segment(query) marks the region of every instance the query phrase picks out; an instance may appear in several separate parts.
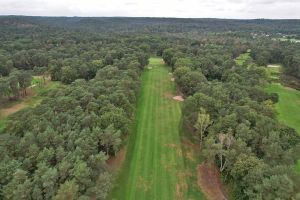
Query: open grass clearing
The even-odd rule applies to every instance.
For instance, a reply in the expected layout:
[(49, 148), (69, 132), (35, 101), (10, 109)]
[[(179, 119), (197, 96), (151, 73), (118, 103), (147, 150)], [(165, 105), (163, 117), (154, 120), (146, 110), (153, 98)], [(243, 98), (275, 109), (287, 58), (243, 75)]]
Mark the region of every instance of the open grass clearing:
[[(149, 66), (152, 70), (145, 70), (142, 76), (142, 85), (136, 115), (136, 122), (135, 128), (129, 139), (126, 158), (109, 199), (126, 200), (145, 200), (162, 199), (166, 200), (181, 199), (204, 199), (199, 190), (191, 190), (191, 184), (194, 182), (189, 179), (194, 175), (196, 178), (196, 167), (191, 169), (185, 165), (186, 151), (182, 146), (180, 133), (181, 125), (181, 115), (180, 102), (172, 99), (166, 94), (171, 93), (175, 96), (176, 89), (174, 83), (170, 79), (169, 69), (165, 66), (160, 58), (151, 58)], [(194, 156), (190, 152), (188, 156)], [(197, 189), (197, 182), (195, 181), (195, 185)]]
[(250, 54), (250, 53), (248, 50), (247, 52), (239, 55), (235, 60), (236, 64), (241, 66), (242, 65), (248, 60), (251, 59)]
[(280, 75), (282, 68), (282, 66), (278, 64), (269, 64), (266, 69), (267, 73), (268, 79), (273, 82), (278, 82), (279, 80)]
[[(270, 93), (277, 93), (279, 97), (279, 102), (275, 104), (276, 111), (278, 112), (278, 120), (288, 126), (294, 128), (300, 135), (300, 91), (292, 88), (283, 86), (279, 83), (271, 82), (273, 83), (268, 84), (266, 88), (266, 91)], [(272, 70), (271, 72), (273, 71), (273, 75), (271, 74), (271, 77), (276, 76), (274, 73), (277, 73), (277, 79), (280, 73), (280, 68), (269, 67), (268, 70)], [(296, 170), (300, 173), (300, 158), (296, 166)]]

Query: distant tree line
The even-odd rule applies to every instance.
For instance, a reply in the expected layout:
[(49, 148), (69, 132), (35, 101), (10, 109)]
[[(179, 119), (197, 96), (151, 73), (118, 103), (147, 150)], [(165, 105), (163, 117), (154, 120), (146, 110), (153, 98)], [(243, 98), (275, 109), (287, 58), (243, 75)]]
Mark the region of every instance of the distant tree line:
[[(206, 162), (215, 164), (222, 174), (224, 182), (232, 186), (236, 199), (299, 199), (299, 177), (294, 171), (293, 166), (298, 158), (300, 137), (294, 130), (277, 122), (273, 104), (278, 100), (278, 96), (266, 93), (263, 89), (266, 79), (265, 68), (260, 66), (270, 63), (282, 63), (286, 72), (299, 78), (299, 44), (273, 41), (266, 35), (274, 36), (279, 32), (287, 34), (300, 34), (300, 20), (241, 20), (195, 19), (103, 18), (67, 18), (0, 16), (0, 98), (16, 98), (26, 92), (26, 88), (30, 85), (32, 74), (50, 76), (52, 80), (62, 82), (66, 87), (54, 89), (37, 107), (24, 109), (9, 118), (5, 128), (0, 135), (0, 199), (106, 199), (112, 184), (113, 176), (106, 164), (106, 160), (114, 155), (120, 148), (124, 137), (130, 132), (140, 83), (140, 75), (150, 55), (162, 56), (164, 60), (173, 70), (176, 84), (186, 98), (182, 108), (184, 126), (190, 134), (196, 137)], [(251, 59), (240, 66), (236, 65), (234, 59), (251, 48)], [(253, 34), (262, 35), (254, 39)]]

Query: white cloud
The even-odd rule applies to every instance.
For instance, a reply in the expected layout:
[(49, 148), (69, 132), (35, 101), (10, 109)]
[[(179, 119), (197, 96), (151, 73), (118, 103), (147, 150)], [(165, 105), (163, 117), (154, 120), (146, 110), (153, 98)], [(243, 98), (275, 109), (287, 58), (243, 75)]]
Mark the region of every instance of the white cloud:
[(300, 0), (216, 0), (139, 0), (0, 0), (0, 15), (27, 15), (50, 16), (131, 16), (138, 17), (142, 16), (161, 17), (192, 17), (201, 18), (205, 17), (222, 18), (300, 18)]

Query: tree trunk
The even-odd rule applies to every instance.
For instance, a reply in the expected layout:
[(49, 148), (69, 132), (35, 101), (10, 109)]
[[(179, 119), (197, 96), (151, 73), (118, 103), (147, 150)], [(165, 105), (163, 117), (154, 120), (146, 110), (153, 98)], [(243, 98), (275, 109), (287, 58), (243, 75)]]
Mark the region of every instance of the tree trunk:
[(106, 152), (108, 156), (109, 154), (109, 146), (107, 144), (106, 148)]

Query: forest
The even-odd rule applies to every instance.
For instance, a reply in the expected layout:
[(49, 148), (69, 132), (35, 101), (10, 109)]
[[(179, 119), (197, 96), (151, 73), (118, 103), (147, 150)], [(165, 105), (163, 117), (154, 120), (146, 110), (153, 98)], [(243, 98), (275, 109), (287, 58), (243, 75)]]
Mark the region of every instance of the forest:
[[(164, 18), (106, 18), (0, 16), (0, 199), (32, 200), (51, 199), (57, 200), (70, 199), (204, 199), (213, 200), (219, 198), (212, 196), (215, 190), (219, 191), (224, 199), (290, 200), (300, 198), (300, 154), (300, 142), (299, 123), (291, 124), (281, 120), (286, 104), (279, 90), (268, 87), (278, 85), (296, 93), (300, 88), (300, 38), (300, 20), (264, 20), (186, 19)], [(32, 88), (37, 87), (35, 82), (37, 76), (45, 87), (51, 83), (59, 85), (36, 94), (35, 98), (41, 98), (32, 105), (4, 117), (1, 111), (8, 106), (17, 104), (31, 97)], [(125, 148), (126, 155), (116, 171), (108, 162), (117, 158)], [(270, 65), (281, 65), (277, 80), (270, 80)], [(209, 178), (219, 180), (221, 187), (207, 185)], [(296, 94), (289, 104), (300, 105), (300, 95)], [(219, 176), (206, 178), (204, 172), (206, 168)], [(175, 95), (180, 96), (179, 103), (173, 99)], [(289, 115), (285, 119), (298, 117)]]

